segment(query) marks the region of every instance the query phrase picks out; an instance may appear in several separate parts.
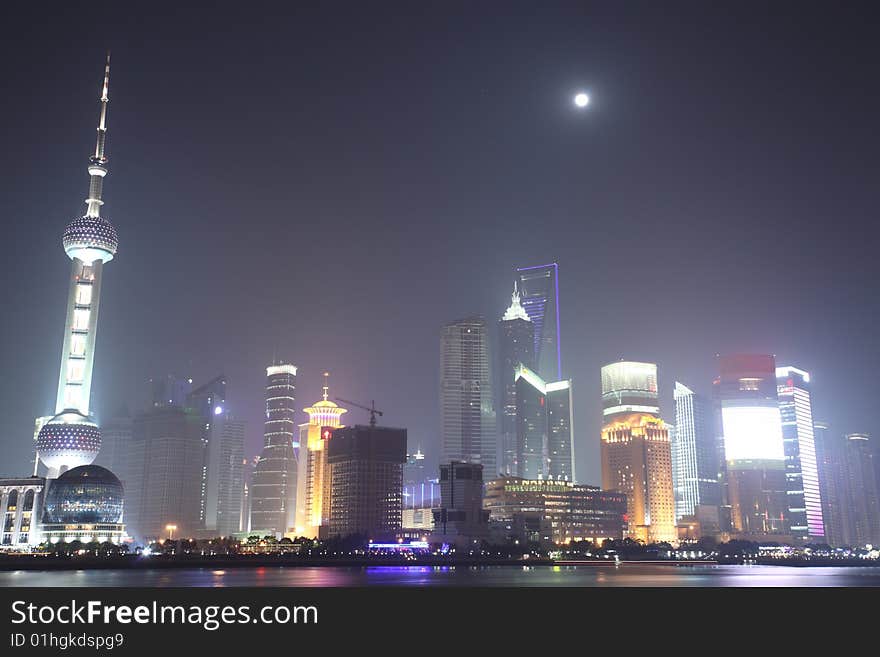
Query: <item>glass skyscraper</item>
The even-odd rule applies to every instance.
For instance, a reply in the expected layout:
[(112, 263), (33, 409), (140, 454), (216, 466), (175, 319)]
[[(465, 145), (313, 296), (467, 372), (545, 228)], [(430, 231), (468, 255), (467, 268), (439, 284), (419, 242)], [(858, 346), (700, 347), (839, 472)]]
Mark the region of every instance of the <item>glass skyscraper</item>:
[(562, 380), (559, 310), (559, 287), (558, 264), (552, 263), (546, 265), (518, 268), (516, 277), (522, 305), (534, 325), (534, 339), (537, 374), (546, 381)]
[(781, 416), (785, 457), (789, 530), (794, 538), (824, 540), (825, 534), (811, 404), (810, 381), (809, 373), (795, 367), (786, 366), (776, 368), (777, 391)]
[(675, 430), (671, 437), (671, 444), (675, 498), (676, 520), (684, 516), (694, 515), (699, 505), (719, 506), (721, 502), (720, 492), (718, 451), (711, 423), (711, 406), (706, 398), (696, 393), (680, 382), (676, 382), (674, 389), (675, 415)]
[(441, 369), (440, 392), (441, 427), (441, 462), (458, 461), (483, 464), (483, 473), (497, 473), (497, 432), (489, 362), (488, 328), (484, 319), (478, 315), (449, 323), (443, 327), (441, 338)]
[(550, 479), (564, 481), (574, 481), (574, 461), (571, 381), (546, 382), (524, 365), (518, 364), (515, 375), (517, 437), (516, 446), (516, 476), (526, 479)]
[(515, 283), (510, 305), (499, 322), (498, 362), (496, 388), (497, 399), (496, 408), (499, 425), (501, 456), (500, 469), (503, 474), (515, 474), (517, 470), (517, 401), (515, 376), (517, 368), (520, 364), (530, 369), (535, 370), (534, 325), (521, 304), (517, 285)]

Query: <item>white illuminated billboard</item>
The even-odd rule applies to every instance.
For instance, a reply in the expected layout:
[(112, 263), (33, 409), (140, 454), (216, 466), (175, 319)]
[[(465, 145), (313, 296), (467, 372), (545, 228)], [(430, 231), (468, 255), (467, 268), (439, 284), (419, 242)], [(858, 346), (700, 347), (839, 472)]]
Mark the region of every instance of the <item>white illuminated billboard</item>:
[(726, 461), (749, 460), (784, 460), (784, 448), (780, 410), (775, 406), (723, 406), (722, 411), (725, 454)]

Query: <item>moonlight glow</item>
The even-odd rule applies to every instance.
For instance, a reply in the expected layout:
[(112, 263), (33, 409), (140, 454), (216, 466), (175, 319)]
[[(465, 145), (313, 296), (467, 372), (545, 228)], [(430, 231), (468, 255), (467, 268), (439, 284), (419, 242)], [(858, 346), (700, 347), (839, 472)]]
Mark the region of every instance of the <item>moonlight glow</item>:
[(580, 108), (584, 108), (589, 104), (590, 100), (589, 96), (585, 93), (582, 92), (575, 95), (574, 100), (575, 105)]

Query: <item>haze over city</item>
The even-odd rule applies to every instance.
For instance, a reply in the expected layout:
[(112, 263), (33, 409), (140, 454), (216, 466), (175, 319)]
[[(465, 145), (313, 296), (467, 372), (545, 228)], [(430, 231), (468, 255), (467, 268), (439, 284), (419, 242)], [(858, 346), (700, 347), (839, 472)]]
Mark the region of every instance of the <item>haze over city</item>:
[[(599, 483), (600, 365), (621, 358), (658, 362), (664, 415), (670, 419), (674, 380), (706, 394), (717, 371), (715, 353), (776, 353), (777, 363), (796, 365), (813, 374), (813, 416), (830, 422), (834, 432), (877, 431), (872, 383), (880, 361), (874, 340), (880, 302), (869, 288), (876, 279), (877, 99), (871, 90), (870, 26), (853, 11), (828, 27), (820, 13), (735, 9), (703, 15), (696, 5), (684, 15), (649, 8), (558, 7), (534, 16), (528, 3), (487, 4), (347, 11), (307, 8), (229, 13), (177, 8), (172, 19), (63, 8), (50, 23), (23, 17), (20, 30), (1, 45), (6, 90), (3, 173), (12, 251), (2, 334), (2, 474), (19, 475), (33, 468), (33, 417), (51, 412), (57, 383), (68, 260), (60, 247), (60, 231), (83, 210), (85, 158), (93, 147), (96, 94), (105, 47), (113, 49), (114, 69), (107, 212), (120, 234), (120, 250), (104, 282), (92, 399), (99, 420), (124, 405), (137, 412), (146, 400), (146, 379), (174, 372), (203, 383), (222, 372), (229, 379), (229, 406), (247, 425), (246, 454), (253, 457), (263, 443), (265, 367), (280, 358), (298, 365), (297, 407), (320, 399), (323, 371), (330, 371), (331, 394), (375, 404), (436, 462), (439, 450), (439, 341), (443, 323), (481, 312), (493, 327), (509, 303), (514, 267), (558, 262), (563, 376), (573, 379), (577, 478)], [(591, 105), (580, 111), (571, 100), (581, 89), (590, 92)]]

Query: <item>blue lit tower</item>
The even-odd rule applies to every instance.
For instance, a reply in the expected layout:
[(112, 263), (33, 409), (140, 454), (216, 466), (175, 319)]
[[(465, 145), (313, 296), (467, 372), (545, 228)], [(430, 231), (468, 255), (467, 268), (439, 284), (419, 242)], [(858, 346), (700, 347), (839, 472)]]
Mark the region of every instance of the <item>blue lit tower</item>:
[(108, 53), (100, 103), (100, 114), (95, 151), (89, 159), (90, 184), (85, 215), (71, 221), (64, 230), (62, 242), (72, 264), (55, 416), (43, 424), (37, 436), (37, 456), (48, 469), (48, 476), (53, 479), (65, 470), (93, 463), (100, 447), (100, 432), (90, 413), (89, 405), (103, 264), (113, 259), (118, 247), (117, 232), (107, 219), (100, 216), (103, 181), (108, 172), (105, 151), (110, 59)]
[(516, 277), (522, 305), (534, 326), (535, 361), (538, 375), (546, 381), (562, 380), (559, 310), (559, 280), (557, 263), (516, 269)]

